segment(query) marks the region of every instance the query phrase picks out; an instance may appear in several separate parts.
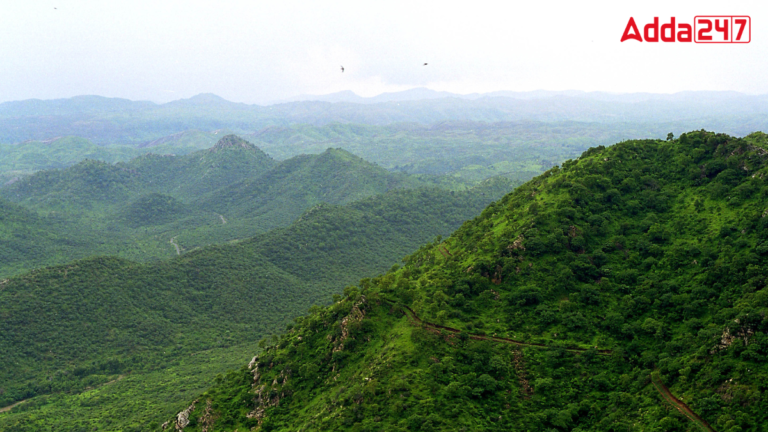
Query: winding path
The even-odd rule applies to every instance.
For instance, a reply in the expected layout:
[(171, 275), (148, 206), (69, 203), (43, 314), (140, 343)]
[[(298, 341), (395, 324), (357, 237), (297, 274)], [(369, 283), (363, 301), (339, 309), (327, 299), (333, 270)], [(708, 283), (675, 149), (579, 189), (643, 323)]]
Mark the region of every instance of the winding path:
[(170, 242), (170, 244), (174, 246), (176, 251), (177, 255), (180, 255), (180, 249), (179, 245), (175, 242), (176, 237), (172, 237), (169, 242)]
[[(469, 339), (478, 340), (482, 340), (500, 343), (512, 344), (520, 346), (525, 346), (547, 348), (559, 348), (570, 352), (581, 353), (591, 350), (586, 348), (571, 347), (569, 348), (515, 340), (507, 338), (472, 334), (468, 334)], [(436, 331), (446, 331), (455, 334), (461, 334), (461, 330), (432, 323), (421, 320), (412, 309), (405, 305), (385, 300), (388, 303), (395, 307), (399, 307), (409, 319), (411, 322), (416, 323), (428, 329)], [(594, 350), (601, 355), (610, 355), (614, 352), (611, 350), (604, 349), (600, 350)]]
[[(0, 413), (8, 412), (15, 407), (20, 405), (32, 399), (25, 399), (14, 403), (6, 407), (0, 408)], [(107, 382), (97, 386), (97, 388), (109, 385), (121, 380), (126, 376), (124, 375), (120, 375), (115, 379)], [(83, 390), (85, 391), (93, 389), (93, 387), (87, 387)], [(43, 396), (45, 395), (40, 395)]]
[(692, 411), (686, 404), (675, 397), (664, 384), (661, 379), (657, 374), (653, 373), (651, 375), (651, 380), (654, 386), (664, 399), (673, 406), (689, 420), (693, 422), (706, 432), (716, 432), (708, 423)]
[(1, 408), (0, 409), (0, 413), (8, 412), (9, 411), (15, 407), (28, 401), (30, 399), (26, 399), (17, 402), (11, 405)]

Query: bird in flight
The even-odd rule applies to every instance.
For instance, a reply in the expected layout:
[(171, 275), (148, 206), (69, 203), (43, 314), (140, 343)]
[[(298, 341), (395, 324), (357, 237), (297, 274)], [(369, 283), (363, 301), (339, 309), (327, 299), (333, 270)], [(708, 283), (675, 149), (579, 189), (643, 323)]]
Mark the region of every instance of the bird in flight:
[(344, 73), (345, 69), (342, 65), (341, 68), (341, 72)]
[(429, 64), (425, 62), (423, 65), (423, 66), (427, 66)]

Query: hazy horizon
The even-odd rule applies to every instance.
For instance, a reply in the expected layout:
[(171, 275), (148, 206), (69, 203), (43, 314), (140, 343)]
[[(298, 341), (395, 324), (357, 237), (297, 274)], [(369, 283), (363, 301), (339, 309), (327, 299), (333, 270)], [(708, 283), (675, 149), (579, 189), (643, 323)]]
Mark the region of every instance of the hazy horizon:
[[(768, 92), (751, 94), (732, 90), (686, 90), (674, 92), (629, 92), (587, 91), (574, 89), (558, 90), (537, 89), (526, 91), (505, 90), (505, 89), (479, 93), (457, 93), (433, 90), (425, 87), (414, 87), (399, 91), (384, 92), (370, 96), (363, 96), (356, 93), (352, 90), (344, 90), (323, 94), (303, 94), (290, 97), (284, 99), (252, 103), (233, 101), (214, 93), (204, 92), (186, 97), (159, 102), (146, 99), (134, 99), (123, 97), (114, 97), (95, 94), (80, 94), (67, 97), (53, 98), (33, 98), (1, 101), (0, 104), (17, 102), (34, 101), (47, 101), (66, 100), (85, 97), (94, 97), (127, 100), (133, 102), (148, 102), (160, 105), (180, 101), (188, 100), (200, 97), (211, 96), (222, 99), (228, 102), (250, 105), (265, 106), (302, 101), (316, 101), (312, 98), (323, 98), (347, 94), (365, 100), (373, 100), (383, 96), (403, 94), (415, 90), (427, 90), (435, 93), (437, 97), (460, 97), (464, 98), (473, 97), (480, 98), (489, 95), (495, 95), (499, 93), (509, 93), (508, 97), (513, 97), (512, 94), (521, 95), (542, 93), (541, 97), (554, 96), (592, 96), (597, 95), (622, 96), (637, 96), (641, 95), (654, 96), (669, 96), (698, 93), (731, 94), (750, 97), (768, 96)], [(421, 100), (420, 98), (406, 99), (407, 100)]]
[[(223, 2), (212, 4), (179, 1), (159, 2), (104, 3), (81, 0), (46, 0), (32, 3), (0, 2), (0, 102), (33, 99), (61, 99), (86, 94), (163, 103), (209, 92), (231, 101), (262, 105), (306, 95), (323, 95), (348, 90), (364, 97), (416, 88), (464, 94), (504, 91), (526, 92), (538, 89), (670, 94), (685, 91), (735, 91), (747, 94), (768, 94), (768, 50), (763, 23), (768, 17), (768, 5), (758, 1), (686, 3), (648, 2), (636, 6), (595, 1), (560, 5), (475, 2), (471, 8), (449, 7), (439, 3), (394, 2), (375, 6), (342, 1), (320, 7), (308, 2), (282, 2), (278, 4)], [(658, 16), (661, 24), (676, 16), (679, 22), (692, 22), (694, 16), (714, 13), (752, 16), (750, 44), (704, 45), (700, 44), (619, 42), (630, 16), (641, 26)]]

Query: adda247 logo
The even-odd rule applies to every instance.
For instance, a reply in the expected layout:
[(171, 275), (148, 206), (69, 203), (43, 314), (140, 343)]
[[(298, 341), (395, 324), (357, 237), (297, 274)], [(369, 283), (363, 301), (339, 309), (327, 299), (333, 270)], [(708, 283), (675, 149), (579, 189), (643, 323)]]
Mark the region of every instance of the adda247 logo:
[(652, 22), (643, 26), (643, 32), (639, 29), (633, 17), (630, 17), (620, 42), (631, 40), (642, 42), (684, 42), (707, 43), (749, 43), (751, 39), (751, 17), (744, 15), (737, 16), (715, 15), (708, 16), (696, 16), (693, 21), (693, 25), (677, 21), (675, 17), (671, 17), (668, 22), (660, 24), (659, 17), (654, 17)]

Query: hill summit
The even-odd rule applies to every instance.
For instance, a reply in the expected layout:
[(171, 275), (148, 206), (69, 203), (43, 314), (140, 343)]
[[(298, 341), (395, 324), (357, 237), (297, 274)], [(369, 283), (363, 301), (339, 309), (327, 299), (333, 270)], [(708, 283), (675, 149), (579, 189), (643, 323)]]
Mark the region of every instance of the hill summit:
[(257, 149), (257, 147), (245, 140), (233, 134), (230, 134), (223, 137), (211, 148), (211, 152), (218, 152), (218, 151), (230, 148), (239, 148), (255, 150)]

